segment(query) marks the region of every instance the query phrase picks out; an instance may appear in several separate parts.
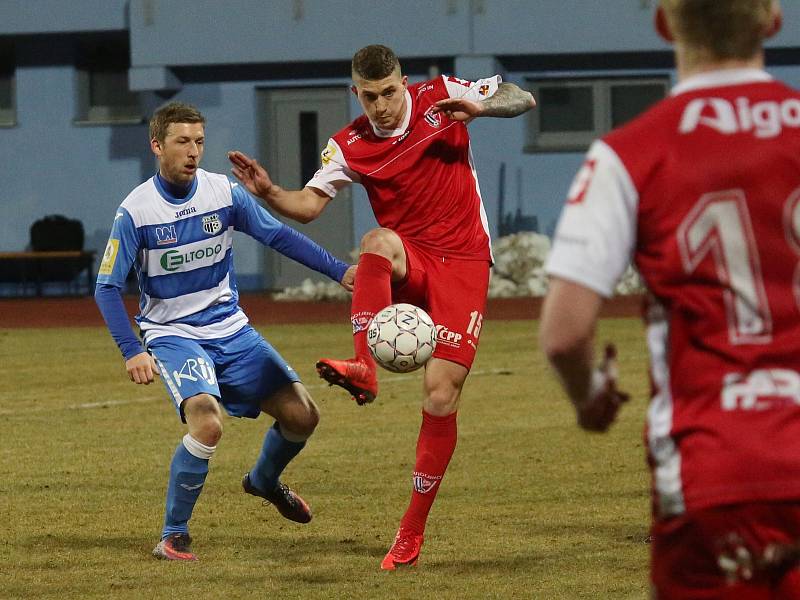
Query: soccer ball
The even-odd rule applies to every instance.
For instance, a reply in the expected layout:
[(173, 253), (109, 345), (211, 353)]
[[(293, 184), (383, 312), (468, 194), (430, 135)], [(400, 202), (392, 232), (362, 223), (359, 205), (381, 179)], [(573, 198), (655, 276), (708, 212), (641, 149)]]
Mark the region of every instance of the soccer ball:
[(368, 326), (367, 339), (370, 350), (377, 363), (387, 370), (398, 373), (411, 372), (423, 366), (430, 358), (436, 346), (436, 328), (431, 318), (422, 308), (409, 304), (401, 303), (388, 306), (377, 313)]

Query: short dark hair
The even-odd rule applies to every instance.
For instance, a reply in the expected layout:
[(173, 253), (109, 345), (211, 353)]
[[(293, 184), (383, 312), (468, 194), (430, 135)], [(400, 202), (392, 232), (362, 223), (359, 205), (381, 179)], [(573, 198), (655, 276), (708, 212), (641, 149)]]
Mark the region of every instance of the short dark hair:
[(162, 143), (166, 136), (168, 127), (172, 123), (200, 123), (205, 124), (205, 118), (195, 106), (185, 103), (173, 101), (159, 107), (154, 113), (149, 124), (149, 130), (150, 140), (155, 139)]
[(400, 67), (399, 60), (393, 51), (388, 47), (381, 45), (369, 45), (356, 52), (352, 60), (352, 74), (366, 80), (379, 80), (387, 77)]

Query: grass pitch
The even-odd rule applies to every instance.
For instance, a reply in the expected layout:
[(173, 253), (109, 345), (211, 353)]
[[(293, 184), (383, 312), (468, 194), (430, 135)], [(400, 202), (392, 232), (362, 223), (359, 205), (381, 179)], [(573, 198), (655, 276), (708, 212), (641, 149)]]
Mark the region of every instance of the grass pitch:
[(138, 387), (128, 381), (119, 354), (105, 329), (0, 330), (0, 507), (0, 598), (306, 598), (566, 598), (643, 598), (647, 596), (649, 488), (641, 435), (648, 388), (642, 327), (636, 319), (603, 320), (598, 339), (618, 342), (622, 384), (634, 397), (609, 435), (591, 435), (578, 431), (572, 411), (536, 348), (536, 323), (487, 321), (482, 334), (481, 349), (465, 388), (459, 418), (459, 443), (430, 518), (419, 568), (391, 573), (378, 570), (410, 495), (410, 475), (420, 418), (421, 376), (381, 373), (381, 394), (373, 405), (358, 408), (340, 389), (321, 386), (312, 369), (319, 355), (346, 356), (351, 350), (347, 325), (274, 325), (261, 330), (301, 374), (320, 407), (323, 418), (313, 439), (283, 477), (311, 503), (316, 518), (307, 527), (283, 520), (274, 509), (241, 492), (240, 477), (255, 461), (268, 420), (226, 419), (224, 433), (190, 526), (200, 563), (180, 564), (156, 561), (149, 555), (160, 533), (169, 460), (184, 431), (160, 383)]

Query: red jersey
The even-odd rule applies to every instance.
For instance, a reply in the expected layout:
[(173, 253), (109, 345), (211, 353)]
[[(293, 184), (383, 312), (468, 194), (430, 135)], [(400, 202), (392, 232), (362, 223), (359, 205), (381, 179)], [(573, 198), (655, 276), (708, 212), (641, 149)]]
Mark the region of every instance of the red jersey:
[(443, 113), (431, 113), (436, 101), (452, 97), (467, 97), (474, 100), (485, 99), (495, 92), (500, 81), (498, 76), (474, 82), (444, 76), (408, 86), (406, 93), (406, 112), (404, 121), (394, 132), (377, 129), (364, 114), (334, 135), (322, 153), (322, 166), (306, 186), (317, 188), (333, 198), (339, 188), (353, 182), (360, 182), (365, 188), (377, 221), (381, 227), (391, 229), (418, 248), (438, 256), (462, 259), (490, 260), (491, 252), (487, 221), (471, 153), (469, 135), (465, 123), (447, 118)]
[(648, 335), (653, 379), (658, 389), (650, 405), (646, 432), (657, 508), (662, 516), (716, 505), (765, 500), (800, 499), (800, 94), (757, 70), (730, 70), (697, 75), (676, 87), (671, 96), (637, 119), (594, 144), (569, 194), (547, 267), (548, 272), (608, 295), (630, 259), (634, 260), (657, 304), (649, 310)]

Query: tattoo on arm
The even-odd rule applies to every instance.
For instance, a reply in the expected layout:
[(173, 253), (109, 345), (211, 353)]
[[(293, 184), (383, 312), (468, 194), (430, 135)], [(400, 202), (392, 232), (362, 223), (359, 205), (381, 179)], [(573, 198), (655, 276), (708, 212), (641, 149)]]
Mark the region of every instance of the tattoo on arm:
[(515, 117), (529, 110), (533, 107), (532, 96), (530, 92), (523, 90), (516, 85), (511, 83), (501, 83), (494, 95), (482, 101), (484, 112), (479, 116), (488, 117), (495, 117), (506, 118)]

